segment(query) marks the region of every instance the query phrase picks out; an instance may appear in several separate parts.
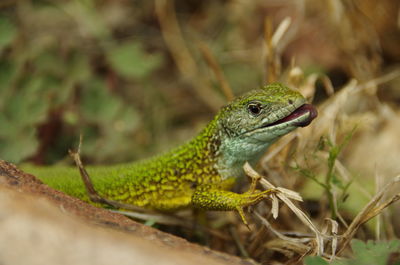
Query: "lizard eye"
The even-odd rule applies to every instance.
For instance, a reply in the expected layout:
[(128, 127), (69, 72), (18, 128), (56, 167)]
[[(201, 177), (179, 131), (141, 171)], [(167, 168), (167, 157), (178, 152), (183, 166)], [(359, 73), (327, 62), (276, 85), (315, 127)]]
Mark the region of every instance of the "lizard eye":
[(258, 116), (261, 112), (261, 108), (260, 104), (256, 103), (251, 103), (248, 105), (248, 109), (250, 113), (254, 116)]

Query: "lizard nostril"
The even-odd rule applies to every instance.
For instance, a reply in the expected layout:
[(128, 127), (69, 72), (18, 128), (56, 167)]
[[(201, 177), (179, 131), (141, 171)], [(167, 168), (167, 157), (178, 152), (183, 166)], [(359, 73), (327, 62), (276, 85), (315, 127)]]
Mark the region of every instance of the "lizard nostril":
[(293, 100), (289, 99), (288, 102), (289, 104), (293, 104)]

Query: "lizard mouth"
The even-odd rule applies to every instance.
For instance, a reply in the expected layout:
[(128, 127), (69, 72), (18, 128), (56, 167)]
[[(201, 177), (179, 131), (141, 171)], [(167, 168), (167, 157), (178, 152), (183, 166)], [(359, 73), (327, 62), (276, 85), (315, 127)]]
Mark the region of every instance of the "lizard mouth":
[[(300, 127), (304, 127), (309, 125), (312, 121), (314, 119), (317, 117), (318, 113), (316, 109), (313, 105), (309, 104), (304, 104), (295, 110), (287, 116), (279, 120), (265, 126), (263, 127), (269, 127), (284, 123), (290, 122), (293, 121), (292, 125), (295, 126)], [(300, 118), (304, 116), (308, 116), (304, 118)]]

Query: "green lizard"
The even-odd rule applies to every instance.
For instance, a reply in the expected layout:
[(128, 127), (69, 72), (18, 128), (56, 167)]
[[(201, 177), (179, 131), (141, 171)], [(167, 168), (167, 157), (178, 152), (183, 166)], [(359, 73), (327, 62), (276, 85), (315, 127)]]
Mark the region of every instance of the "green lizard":
[[(267, 191), (258, 191), (254, 189), (255, 185), (247, 192), (240, 194), (229, 191), (236, 179), (244, 175), (243, 166), (246, 161), (254, 165), (265, 151), (275, 140), (299, 127), (307, 126), (317, 115), (316, 109), (311, 105), (306, 103), (305, 99), (301, 94), (278, 83), (274, 83), (250, 92), (239, 97), (221, 109), (215, 117), (197, 137), (183, 145), (164, 154), (140, 162), (103, 167), (89, 167), (87, 170), (94, 189), (100, 197), (126, 205), (132, 205), (149, 209), (169, 211), (189, 206), (207, 210), (237, 210), (245, 224), (247, 224), (243, 214), (243, 207), (255, 204), (264, 198)], [(89, 202), (91, 201), (77, 170), (72, 168), (32, 168), (31, 172), (40, 178), (43, 182), (56, 189)]]

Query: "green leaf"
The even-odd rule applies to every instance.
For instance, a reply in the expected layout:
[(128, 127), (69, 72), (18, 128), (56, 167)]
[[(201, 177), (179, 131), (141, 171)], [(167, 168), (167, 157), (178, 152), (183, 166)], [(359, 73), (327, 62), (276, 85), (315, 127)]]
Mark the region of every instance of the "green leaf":
[(308, 265), (328, 265), (329, 263), (322, 258), (318, 256), (314, 256), (314, 257), (309, 256), (305, 258), (305, 264)]
[(15, 65), (5, 60), (0, 60), (0, 102), (2, 102), (6, 93), (9, 93), (11, 84), (12, 84), (12, 79), (14, 78), (16, 71)]
[(50, 50), (45, 50), (35, 56), (34, 61), (36, 72), (36, 73), (46, 75), (50, 75), (61, 76), (65, 74), (65, 62), (62, 58), (62, 57), (58, 55), (56, 51), (49, 49)]
[(82, 95), (83, 95), (82, 102), (82, 110), (84, 115), (86, 119), (93, 122), (104, 123), (104, 122), (108, 123), (114, 120), (122, 106), (121, 102), (116, 96), (111, 94), (107, 89), (104, 83), (99, 80), (91, 80), (84, 89)]
[(18, 91), (13, 94), (8, 100), (6, 106), (5, 111), (10, 120), (18, 126), (22, 127), (26, 125), (33, 125), (43, 121), (47, 115), (47, 111), (49, 107), (49, 100), (47, 99), (47, 95), (45, 78), (38, 76), (33, 77), (27, 77), (20, 85)]
[(107, 55), (109, 60), (111, 64), (115, 69), (118, 73), (127, 78), (143, 78), (147, 77), (150, 73), (160, 66), (162, 59), (161, 55), (157, 54), (150, 54), (145, 52), (141, 45), (137, 42), (129, 42), (113, 48), (109, 51)]
[(318, 143), (317, 148), (317, 150), (321, 151), (324, 150), (327, 144), (327, 139), (326, 141), (325, 137), (321, 136)]
[(69, 60), (67, 67), (67, 72), (68, 78), (69, 78), (75, 82), (84, 81), (90, 78), (91, 74), (90, 70), (90, 66), (89, 62), (88, 57), (83, 54), (79, 53), (74, 53)]
[(38, 146), (38, 143), (35, 137), (35, 129), (31, 128), (25, 128), (25, 130), (17, 131), (12, 135), (5, 139), (0, 140), (0, 158), (10, 162), (17, 163), (30, 156), (34, 154)]
[(6, 139), (10, 137), (16, 133), (18, 129), (17, 129), (18, 127), (15, 122), (14, 122), (7, 117), (6, 116), (4, 112), (0, 112), (0, 138), (4, 138)]
[(104, 83), (98, 80), (92, 80), (84, 90), (82, 94), (83, 95), (82, 102), (82, 111), (84, 116), (88, 121), (95, 122), (102, 126), (106, 130), (111, 130), (114, 132), (126, 132), (134, 130), (138, 124), (139, 119), (136, 111), (133, 106), (127, 105), (116, 95), (109, 92)]
[(389, 257), (389, 254), (399, 249), (400, 245), (400, 241), (397, 240), (388, 242), (379, 242), (369, 241), (365, 243), (359, 240), (352, 240), (351, 245), (355, 255), (355, 259), (358, 263), (367, 265), (368, 264), (385, 265)]
[(136, 129), (139, 123), (139, 116), (136, 110), (131, 106), (126, 106), (123, 111), (118, 117), (114, 123), (114, 129), (119, 132), (127, 132), (132, 131)]
[(340, 150), (338, 146), (331, 146), (333, 147), (329, 150), (328, 165), (329, 169), (331, 169), (333, 168), (338, 155), (339, 155)]
[(344, 189), (345, 185), (344, 185), (342, 180), (339, 178), (338, 177), (336, 174), (332, 174), (332, 178), (331, 179), (332, 183), (338, 187), (342, 190)]
[(400, 240), (395, 240), (388, 242), (379, 242), (369, 241), (366, 243), (360, 240), (355, 239), (350, 243), (354, 253), (354, 258), (350, 259), (344, 259), (339, 261), (335, 261), (330, 265), (372, 265), (370, 264), (379, 265), (386, 265), (388, 260), (391, 253), (399, 251), (400, 245)]
[(3, 48), (11, 43), (15, 37), (17, 33), (17, 30), (15, 26), (7, 17), (1, 16), (0, 17), (0, 50), (4, 49)]

